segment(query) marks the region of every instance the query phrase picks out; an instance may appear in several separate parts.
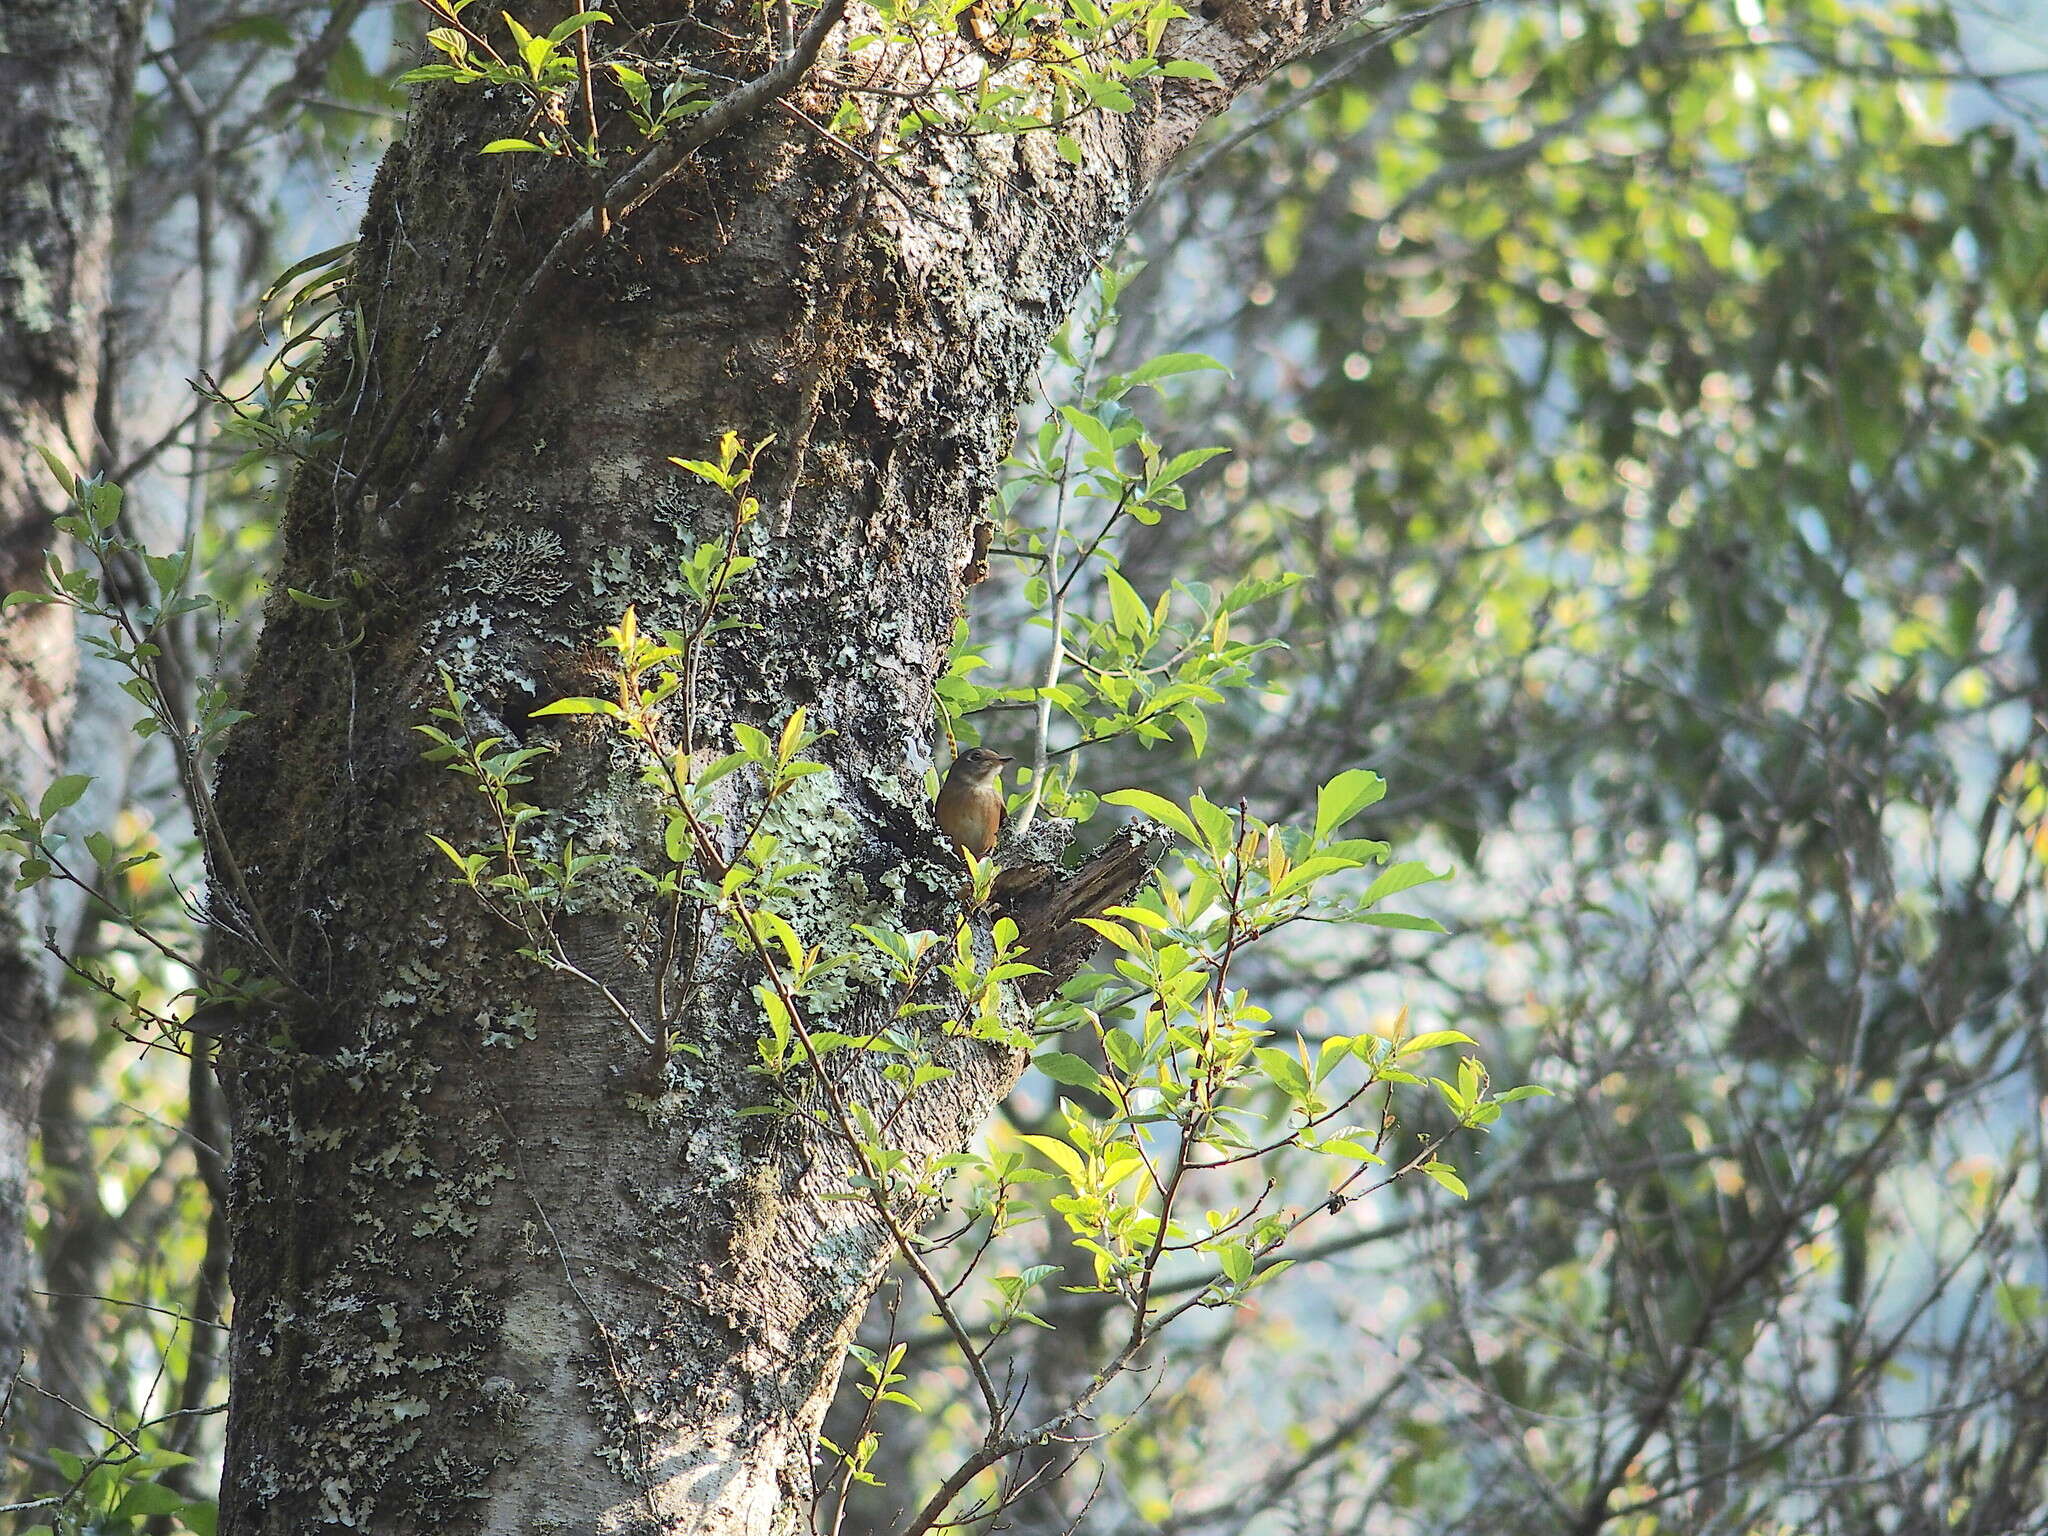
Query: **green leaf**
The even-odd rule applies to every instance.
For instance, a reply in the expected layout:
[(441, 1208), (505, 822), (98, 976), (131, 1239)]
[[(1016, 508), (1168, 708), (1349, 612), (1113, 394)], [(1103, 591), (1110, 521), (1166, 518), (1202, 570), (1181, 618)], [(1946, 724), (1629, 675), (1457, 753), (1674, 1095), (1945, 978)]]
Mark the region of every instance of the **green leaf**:
[(479, 77), (476, 71), (454, 65), (438, 64), (421, 66), (405, 72), (396, 78), (398, 84), (424, 83), (439, 80), (473, 80)]
[(1452, 1030), (1442, 1030), (1421, 1034), (1397, 1043), (1396, 1056), (1406, 1056), (1446, 1046), (1476, 1044), (1472, 1037), (1460, 1031)]
[(1449, 878), (1451, 871), (1432, 871), (1422, 861), (1404, 861), (1390, 866), (1376, 879), (1359, 900), (1361, 906), (1369, 906), (1386, 897), (1420, 885)]
[(1143, 1044), (1137, 1037), (1119, 1030), (1110, 1030), (1103, 1035), (1104, 1052), (1118, 1071), (1128, 1077), (1136, 1072), (1142, 1065), (1145, 1053)]
[(1292, 1053), (1276, 1047), (1259, 1047), (1254, 1053), (1264, 1075), (1292, 1099), (1301, 1100), (1309, 1096), (1311, 1089), (1308, 1073)]
[(1434, 1160), (1421, 1166), (1420, 1171), (1460, 1198), (1469, 1198), (1469, 1190), (1452, 1166), (1439, 1160)]
[(1330, 856), (1344, 858), (1358, 865), (1384, 860), (1390, 851), (1390, 845), (1383, 841), (1363, 839), (1343, 839), (1329, 842), (1320, 848), (1320, 852)]
[(1224, 1273), (1233, 1285), (1242, 1286), (1251, 1278), (1253, 1260), (1248, 1248), (1241, 1242), (1232, 1241), (1217, 1245), (1214, 1251)]
[(680, 813), (672, 813), (667, 817), (663, 834), (664, 854), (671, 863), (682, 865), (691, 862), (692, 840), (688, 821)]
[(1202, 839), (1194, 823), (1186, 812), (1169, 800), (1152, 792), (1135, 789), (1124, 789), (1102, 796), (1104, 803), (1132, 808), (1198, 845)]
[(84, 494), (84, 508), (96, 530), (103, 532), (112, 527), (119, 518), (123, 501), (123, 493), (120, 487), (104, 482), (90, 484)]
[(1290, 1259), (1284, 1259), (1271, 1262), (1257, 1272), (1251, 1281), (1249, 1288), (1256, 1288), (1276, 1280), (1294, 1266), (1297, 1261)]
[(56, 478), (67, 494), (75, 497), (78, 490), (79, 480), (50, 449), (38, 444), (36, 451), (52, 474)]
[(1076, 923), (1095, 932), (1127, 953), (1142, 953), (1144, 945), (1130, 929), (1119, 923), (1103, 918), (1082, 917), (1074, 919)]
[(1053, 1080), (1065, 1085), (1101, 1092), (1102, 1082), (1100, 1075), (1094, 1067), (1081, 1057), (1063, 1051), (1048, 1051), (1033, 1058), (1033, 1065)]
[(517, 50), (531, 73), (538, 77), (542, 65), (552, 50), (549, 44), (543, 39), (537, 38), (522, 25), (517, 18), (505, 12), (502, 18), (514, 36)]
[(1225, 364), (1205, 354), (1190, 352), (1168, 353), (1148, 360), (1123, 377), (1123, 384), (1132, 388), (1150, 384), (1155, 385), (1159, 379), (1202, 371), (1218, 371), (1228, 375), (1232, 372)]
[(1153, 632), (1150, 611), (1129, 583), (1116, 570), (1105, 571), (1105, 582), (1110, 598), (1114, 626), (1119, 633), (1148, 639)]
[(1319, 789), (1316, 828), (1317, 839), (1326, 839), (1347, 821), (1384, 797), (1386, 785), (1378, 774), (1365, 769), (1351, 769), (1340, 774)]
[[(1151, 488), (1156, 491), (1174, 483), (1196, 468), (1213, 458), (1230, 451), (1227, 447), (1211, 446), (1186, 451), (1176, 455), (1164, 464), (1150, 482)], [(1226, 602), (1226, 607), (1242, 607), (1242, 603)]]
[(1407, 914), (1389, 913), (1365, 913), (1350, 920), (1360, 925), (1407, 931), (1428, 932), (1442, 934), (1449, 931), (1435, 920)]
[(1229, 811), (1198, 793), (1191, 797), (1190, 807), (1201, 828), (1200, 842), (1219, 859), (1225, 856), (1237, 840), (1238, 830)]
[(1025, 1134), (1020, 1139), (1039, 1151), (1064, 1172), (1077, 1187), (1084, 1182), (1086, 1165), (1080, 1154), (1069, 1144), (1057, 1138), (1043, 1135)]
[(795, 754), (802, 742), (805, 726), (806, 709), (800, 705), (786, 720), (779, 735), (776, 750), (777, 763), (787, 763)]
[(733, 752), (716, 759), (699, 774), (695, 782), (698, 788), (707, 787), (755, 759), (747, 752)]
[(607, 64), (635, 107), (646, 108), (651, 98), (651, 90), (643, 74), (627, 65), (614, 61)]
[[(1170, 926), (1170, 921), (1164, 914), (1145, 907), (1125, 904), (1105, 906), (1101, 911), (1103, 916), (1125, 920), (1152, 931), (1162, 931)], [(1005, 919), (1013, 941), (1017, 932), (1014, 921)]]
[(523, 138), (501, 138), (488, 142), (479, 153), (486, 154), (495, 154), (511, 152), (527, 152), (546, 153), (542, 145)]
[(1077, 82), (1094, 106), (1110, 112), (1125, 113), (1133, 109), (1134, 101), (1118, 82), (1108, 76), (1084, 72), (1077, 77)]
[(1288, 872), (1274, 889), (1275, 895), (1284, 895), (1304, 890), (1330, 875), (1358, 867), (1352, 859), (1326, 856), (1311, 857)]
[(129, 1487), (114, 1511), (114, 1518), (132, 1518), (181, 1512), (188, 1502), (183, 1495), (159, 1483), (136, 1483)]
[(550, 44), (559, 44), (579, 30), (600, 23), (609, 23), (612, 19), (609, 14), (601, 11), (589, 11), (573, 14), (548, 31), (547, 39)]
[(587, 697), (573, 697), (560, 699), (539, 707), (529, 712), (529, 719), (551, 716), (600, 715), (619, 717), (623, 712), (618, 704), (605, 700)]
[(1161, 65), (1161, 72), (1169, 77), (1200, 80), (1210, 83), (1221, 84), (1220, 78), (1212, 67), (1199, 60), (1168, 60)]
[(1098, 416), (1075, 407), (1062, 405), (1058, 410), (1088, 445), (1113, 462), (1115, 452), (1115, 443), (1109, 428)]
[(466, 874), (470, 871), (469, 859), (439, 835), (428, 834), (430, 842), (461, 870)]
[(669, 462), (702, 479), (729, 490), (733, 483), (733, 478), (717, 465), (707, 461), (687, 459), (671, 456)]
[(93, 781), (92, 775), (70, 774), (57, 777), (44, 791), (38, 806), (38, 818), (45, 821), (76, 803)]
[(321, 597), (294, 587), (287, 587), (287, 596), (295, 605), (318, 611), (329, 611), (342, 607), (345, 599)]
[[(763, 930), (782, 947), (787, 964), (793, 968), (801, 966), (803, 951), (801, 941), (790, 923), (777, 912), (763, 908), (755, 911), (753, 915), (757, 926)], [(773, 958), (764, 954), (763, 959), (769, 960)]]

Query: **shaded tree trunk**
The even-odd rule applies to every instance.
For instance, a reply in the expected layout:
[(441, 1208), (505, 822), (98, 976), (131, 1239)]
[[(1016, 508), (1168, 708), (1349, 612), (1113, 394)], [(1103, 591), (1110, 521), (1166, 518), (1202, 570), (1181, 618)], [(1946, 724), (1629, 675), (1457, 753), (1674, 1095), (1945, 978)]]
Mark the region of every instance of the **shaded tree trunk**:
[[(0, 239), (0, 529), (0, 590), (40, 589), (42, 559), (66, 499), (35, 450), (45, 448), (76, 469), (92, 465), (116, 157), (133, 71), (133, 16), (79, 0), (32, 0), (10, 7), (0, 48)], [(40, 1089), (51, 1051), (50, 1024), (60, 969), (42, 949), (44, 931), (68, 928), (78, 903), (59, 888), (0, 893), (0, 1372), (11, 1384), (29, 1340), (31, 1263), (25, 1237), (28, 1156)], [(79, 658), (69, 610), (54, 604), (13, 608), (0, 616), (0, 783), (33, 805), (63, 769)]]
[[(1073, 166), (1046, 135), (922, 140), (886, 184), (772, 107), (710, 144), (667, 190), (577, 265), (536, 326), (484, 435), (440, 487), (434, 452), (543, 249), (590, 205), (587, 182), (525, 158), (474, 153), (515, 125), (477, 94), (431, 93), (381, 171), (356, 257), (353, 303), (367, 353), (336, 347), (320, 387), (337, 461), (298, 476), (277, 586), (344, 600), (340, 610), (274, 604), (219, 794), (259, 918), (312, 1001), (229, 1051), (235, 1118), (233, 1400), (221, 1528), (238, 1536), (346, 1524), (382, 1532), (786, 1532), (803, 1521), (814, 1435), (853, 1327), (893, 1249), (832, 1136), (805, 1116), (744, 1115), (769, 1105), (751, 964), (707, 938), (674, 1027), (693, 1050), (651, 1083), (644, 1051), (591, 986), (517, 957), (518, 941), (453, 884), (427, 835), (472, 845), (487, 829), (467, 782), (423, 760), (416, 732), (451, 675), (486, 733), (549, 748), (528, 791), (583, 848), (660, 864), (660, 825), (632, 770), (586, 720), (530, 720), (540, 703), (608, 688), (593, 641), (630, 602), (647, 630), (682, 627), (692, 610), (677, 564), (729, 524), (724, 501), (666, 461), (703, 456), (721, 430), (776, 443), (762, 458), (743, 628), (716, 637), (697, 687), (708, 750), (729, 749), (729, 721), (776, 729), (798, 705), (830, 735), (773, 829), (816, 871), (793, 918), (806, 942), (851, 949), (853, 923), (952, 930), (961, 871), (938, 837), (920, 783), (973, 532), (1010, 441), (1012, 408), (1052, 328), (1169, 155), (1238, 88), (1316, 40), (1331, 18), (1245, 8), (1166, 44), (1213, 63), (1229, 88), (1179, 83), (1129, 116), (1085, 118)], [(933, 1030), (931, 1046), (955, 1074), (918, 1092), (890, 1139), (916, 1159), (958, 1150), (1016, 1078), (1020, 1054)], [(650, 1018), (659, 912), (631, 885), (598, 881), (563, 930), (576, 963)], [(857, 1036), (891, 1017), (885, 989), (851, 985), (824, 1021)], [(848, 1068), (847, 1096), (884, 1103), (881, 1080)], [(816, 118), (834, 101), (810, 88), (791, 99)], [(762, 59), (722, 57), (721, 75), (754, 74)]]

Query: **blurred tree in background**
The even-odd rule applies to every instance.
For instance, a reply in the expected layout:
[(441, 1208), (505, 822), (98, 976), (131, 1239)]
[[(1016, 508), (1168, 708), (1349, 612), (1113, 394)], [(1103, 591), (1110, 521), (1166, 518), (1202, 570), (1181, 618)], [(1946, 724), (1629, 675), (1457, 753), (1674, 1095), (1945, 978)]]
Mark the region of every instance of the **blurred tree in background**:
[[(1116, 259), (1137, 271), (1091, 349), (1085, 317), (1044, 381), (1049, 404), (1159, 352), (1205, 350), (1233, 370), (1182, 377), (1155, 428), (1168, 446), (1231, 445), (1190, 481), (1187, 512), (1113, 535), (1134, 587), (1308, 573), (1262, 606), (1273, 691), (1209, 717), (1203, 750), (1119, 743), (1055, 756), (1077, 791), (1134, 783), (1287, 816), (1337, 769), (1370, 761), (1394, 786), (1377, 828), (1460, 872), (1427, 894), (1452, 937), (1308, 938), (1255, 962), (1309, 1023), (1348, 1033), (1410, 1015), (1478, 1036), (1501, 1077), (1555, 1089), (1467, 1157), (1468, 1201), (1425, 1185), (1327, 1223), (1311, 1262), (1179, 1345), (1100, 1415), (1101, 1438), (1049, 1449), (1008, 1520), (1032, 1532), (2023, 1532), (2048, 1521), (2048, 1259), (2042, 1237), (2047, 496), (2040, 475), (2048, 226), (2024, 29), (1939, 5), (1740, 3), (1445, 6), (1294, 67), (1196, 147)], [(141, 20), (99, 410), (102, 453), (148, 538), (195, 547), (214, 589), (244, 608), (263, 572), (276, 448), (182, 385), (277, 392), (328, 314), (317, 260), (266, 297), (276, 267), (340, 240), (353, 210), (318, 215), (329, 179), (387, 131), (413, 20), (385, 9), (168, 6)], [(8, 1422), (17, 1502), (67, 1489), (83, 1454), (164, 1473), (200, 1529), (218, 1455), (221, 1115), (206, 1067), (126, 1040), (83, 987), (56, 1016), (30, 1208), (41, 1312)], [(1046, 655), (1032, 592), (1059, 512), (1020, 486), (972, 615), (983, 740), (1019, 751)], [(842, 1529), (889, 1531), (917, 1469), (957, 1460), (972, 1385), (908, 1289), (868, 1320), (866, 1342), (901, 1341), (921, 1415), (893, 1418)], [(174, 912), (196, 863), (174, 773), (144, 745), (105, 823), (166, 862), (129, 871), (131, 899)], [(1063, 1296), (1014, 1342), (1017, 1387), (1056, 1398), (1104, 1316), (1094, 1296)], [(159, 1000), (184, 984), (88, 912), (83, 943)], [(116, 751), (129, 708), (87, 670), (72, 750)], [(148, 1497), (84, 1527), (78, 1501), (16, 1518), (114, 1532), (179, 1518)], [(235, 673), (249, 637), (231, 629), (224, 651), (194, 633), (190, 677)], [(1022, 1263), (1075, 1264), (1063, 1236), (1038, 1227), (1008, 1237)], [(1033, 1130), (1052, 1112), (1042, 1083), (1011, 1106), (1012, 1129)], [(1089, 582), (1068, 603), (1107, 620), (1115, 593)]]
[[(255, 611), (274, 530), (276, 463), (257, 453), (218, 392), (264, 399), (310, 357), (334, 296), (316, 283), (324, 262), (272, 283), (296, 253), (334, 244), (358, 217), (364, 164), (396, 126), (402, 59), (390, 44), (395, 12), (359, 1), (24, 6), (7, 20), (0, 69), (12, 126), (3, 175), (16, 207), (77, 214), (53, 189), (75, 179), (105, 200), (100, 237), (16, 247), (10, 263), (9, 385), (25, 394), (63, 378), (83, 394), (84, 425), (9, 438), (23, 495), (6, 507), (12, 588), (31, 586), (67, 496), (31, 450), (40, 446), (125, 488), (121, 532), (162, 555), (190, 549), (207, 588), (236, 614)], [(218, 1215), (226, 1124), (203, 1041), (190, 1054), (133, 1038), (132, 1014), (43, 951), (47, 929), (74, 965), (113, 972), (144, 1006), (162, 1009), (193, 979), (138, 940), (116, 906), (46, 889), (14, 895), (4, 923), (9, 1057), (30, 1063), (36, 1158), (26, 1214), (36, 1259), (27, 1325), (30, 1366), (5, 1394), (14, 1528), (158, 1530), (189, 1496), (195, 1529), (211, 1515), (225, 1379), (226, 1242)], [(72, 680), (53, 703), (69, 742), (37, 782), (8, 777), (33, 803), (53, 772), (94, 775), (76, 814), (109, 835), (98, 875), (109, 898), (165, 934), (191, 933), (202, 869), (173, 755), (130, 728), (140, 710), (107, 656), (69, 639), (69, 610), (41, 606), (0, 615), (0, 654), (22, 699), (24, 636), (62, 625)], [(214, 630), (193, 615), (171, 628), (166, 659), (170, 701), (188, 712), (202, 689), (232, 684), (251, 651), (253, 625)], [(34, 313), (47, 277), (65, 269), (98, 303), (68, 312), (93, 328), (84, 369), (54, 361)], [(117, 107), (96, 117), (81, 108), (99, 92)]]
[[(1358, 58), (1341, 48), (1276, 85), (1147, 212), (1107, 366), (1197, 346), (1236, 368), (1182, 393), (1161, 436), (1231, 442), (1179, 517), (1133, 532), (1122, 567), (1141, 591), (1221, 573), (1311, 575), (1277, 603), (1270, 707), (1214, 717), (1205, 755), (1092, 749), (1078, 781), (1205, 787), (1280, 817), (1342, 762), (1371, 761), (1389, 776), (1395, 837), (1432, 840), (1463, 873), (1431, 902), (1453, 940), (1298, 946), (1278, 980), (1335, 1030), (1402, 1005), (1479, 1036), (1498, 1072), (1558, 1089), (1488, 1142), (1469, 1203), (1410, 1189), (1407, 1214), (1325, 1242), (1328, 1258), (1163, 1367), (1141, 1425), (1093, 1450), (1033, 1528), (1104, 1531), (2034, 1530), (2048, 1513), (2042, 1235), (2043, 662), (2048, 653), (2042, 346), (2048, 246), (2029, 73), (1985, 74), (1961, 63), (1959, 36), (1996, 46), (1996, 27), (1943, 9), (1831, 5), (1471, 8)], [(975, 633), (1019, 635), (1013, 678), (1034, 679), (1035, 635), (990, 598)]]

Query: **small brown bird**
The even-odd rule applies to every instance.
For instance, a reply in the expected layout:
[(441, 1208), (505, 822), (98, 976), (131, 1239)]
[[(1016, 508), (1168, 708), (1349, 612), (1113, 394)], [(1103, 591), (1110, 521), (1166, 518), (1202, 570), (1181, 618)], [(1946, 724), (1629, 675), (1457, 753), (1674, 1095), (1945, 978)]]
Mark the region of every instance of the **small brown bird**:
[(937, 798), (936, 815), (941, 828), (959, 849), (982, 859), (992, 851), (1004, 820), (1005, 798), (1000, 772), (1015, 759), (985, 747), (974, 747), (956, 756)]

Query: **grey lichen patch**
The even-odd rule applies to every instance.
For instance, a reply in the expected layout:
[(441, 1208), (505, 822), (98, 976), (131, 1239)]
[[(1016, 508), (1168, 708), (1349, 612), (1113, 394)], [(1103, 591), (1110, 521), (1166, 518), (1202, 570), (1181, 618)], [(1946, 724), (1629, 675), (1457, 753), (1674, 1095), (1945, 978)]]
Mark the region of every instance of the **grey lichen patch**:
[(649, 1129), (657, 1131), (667, 1127), (684, 1123), (704, 1085), (699, 1074), (690, 1069), (688, 1056), (672, 1056), (668, 1063), (667, 1084), (661, 1093), (651, 1095), (628, 1090), (623, 1096), (623, 1104), (642, 1119)]
[(486, 528), (472, 541), (467, 552), (451, 563), (450, 589), (471, 592), (487, 598), (517, 598), (544, 605), (556, 600), (571, 584), (565, 567), (567, 552), (560, 538), (550, 528), (518, 526)]
[(687, 1146), (686, 1160), (698, 1185), (706, 1189), (717, 1189), (749, 1178), (754, 1162), (742, 1153), (732, 1135), (731, 1127), (700, 1126), (691, 1133)]
[(597, 597), (607, 597), (616, 592), (634, 590), (635, 576), (631, 553), (622, 547), (614, 545), (606, 549), (588, 573), (589, 588)]
[(41, 336), (56, 333), (64, 323), (50, 278), (31, 247), (23, 242), (0, 254), (0, 305), (11, 318), (11, 323), (27, 334)]
[(805, 1001), (813, 1016), (827, 1017), (887, 980), (879, 954), (856, 933), (856, 926), (895, 927), (901, 905), (887, 896), (878, 897), (854, 865), (869, 839), (860, 822), (845, 808), (843, 784), (836, 769), (798, 779), (777, 802), (765, 826), (781, 840), (783, 856), (815, 868), (796, 874), (789, 881), (799, 898), (774, 903), (808, 946), (815, 945), (828, 955), (851, 954), (855, 963), (820, 975), (806, 991)]
[(674, 552), (679, 557), (696, 544), (698, 523), (707, 516), (709, 489), (683, 480), (681, 471), (673, 471), (678, 478), (668, 483), (657, 482), (644, 488), (642, 506), (655, 523), (675, 530), (681, 537), (681, 542)]
[(500, 1012), (480, 1010), (475, 1018), (480, 1028), (482, 1044), (487, 1047), (516, 1045), (522, 1040), (530, 1041), (537, 1038), (537, 1013), (529, 1004), (514, 1005)]
[(110, 199), (113, 189), (113, 171), (106, 152), (106, 140), (96, 129), (75, 121), (60, 126), (51, 141), (59, 157), (78, 173), (87, 200), (97, 205)]
[(641, 782), (629, 745), (615, 740), (607, 742), (610, 772), (585, 775), (570, 806), (532, 819), (523, 830), (528, 854), (535, 859), (559, 862), (567, 851), (600, 860), (579, 870), (575, 884), (552, 899), (563, 917), (593, 917), (606, 914), (627, 919), (630, 928), (645, 914), (648, 884), (640, 869), (663, 869), (661, 792)]
[(300, 1345), (299, 1390), (315, 1394), (323, 1406), (317, 1427), (302, 1427), (295, 1446), (303, 1466), (319, 1469), (320, 1523), (360, 1527), (387, 1520), (426, 1521), (419, 1528), (446, 1528), (486, 1485), (490, 1464), (441, 1447), (422, 1464), (413, 1455), (424, 1444), (420, 1426), (450, 1403), (468, 1400), (468, 1383), (460, 1382), (483, 1356), (486, 1340), (497, 1333), (495, 1312), (461, 1287), (408, 1308), (382, 1298), (375, 1275), (352, 1276), (350, 1266), (333, 1272), (307, 1296), (309, 1315), (270, 1313), (279, 1335), (296, 1335)]
[(767, 829), (775, 833), (791, 856), (830, 867), (857, 852), (865, 837), (862, 827), (845, 807), (845, 792), (838, 771), (829, 767), (822, 772), (812, 773), (795, 781), (781, 794), (767, 819)]
[(871, 768), (862, 774), (862, 780), (883, 803), (907, 810), (915, 810), (925, 805), (921, 785), (914, 784), (905, 770), (892, 772), (881, 768)]
[(867, 1284), (875, 1258), (875, 1246), (872, 1234), (858, 1225), (820, 1223), (816, 1229), (817, 1235), (805, 1256), (810, 1267), (840, 1298), (850, 1298), (860, 1293)]

